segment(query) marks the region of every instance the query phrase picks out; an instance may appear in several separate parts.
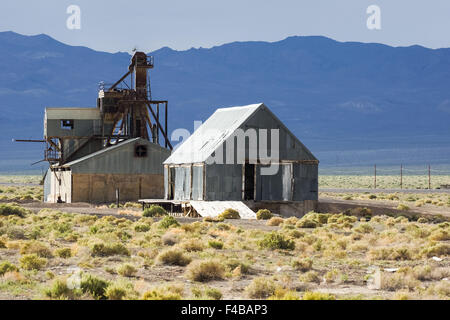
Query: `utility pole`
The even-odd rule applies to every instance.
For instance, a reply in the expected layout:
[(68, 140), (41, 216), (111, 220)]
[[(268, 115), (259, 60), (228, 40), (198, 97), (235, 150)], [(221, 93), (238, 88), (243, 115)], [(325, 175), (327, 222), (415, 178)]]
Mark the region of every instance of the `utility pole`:
[(403, 182), (403, 167), (401, 163), (400, 172), (400, 186), (402, 190)]
[(377, 176), (376, 163), (374, 166), (374, 189), (378, 188), (377, 187)]
[(428, 165), (428, 189), (431, 189), (431, 167), (432, 166)]

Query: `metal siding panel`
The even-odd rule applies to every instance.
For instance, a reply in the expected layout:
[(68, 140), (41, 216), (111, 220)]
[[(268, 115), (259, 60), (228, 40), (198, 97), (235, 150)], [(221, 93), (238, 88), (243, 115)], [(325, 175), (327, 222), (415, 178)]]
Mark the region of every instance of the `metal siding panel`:
[(168, 174), (169, 170), (167, 166), (164, 166), (164, 198), (167, 199), (168, 199)]

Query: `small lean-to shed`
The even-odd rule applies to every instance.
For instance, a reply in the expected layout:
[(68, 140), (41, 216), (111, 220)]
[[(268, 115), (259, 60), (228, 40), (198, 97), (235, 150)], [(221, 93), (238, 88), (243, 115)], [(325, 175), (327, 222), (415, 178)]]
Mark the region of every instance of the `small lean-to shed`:
[[(164, 163), (164, 187), (166, 200), (245, 201), (314, 201), (318, 199), (318, 161), (314, 156), (263, 103), (252, 105), (217, 109), (185, 142), (180, 145)], [(277, 164), (278, 170), (273, 174), (262, 174), (268, 167), (266, 160), (273, 155), (271, 150), (274, 143), (278, 143), (278, 157), (272, 164)], [(236, 136), (246, 137), (243, 144)], [(257, 143), (252, 144), (249, 139), (256, 137)]]
[(116, 200), (116, 193), (118, 189), (120, 201), (135, 201), (142, 198), (162, 198), (164, 194), (163, 171), (163, 161), (170, 155), (170, 151), (145, 139), (139, 138), (133, 138), (101, 150), (60, 166), (56, 165), (50, 167), (44, 181), (44, 202), (65, 202), (69, 203), (76, 202), (101, 203), (112, 202)]

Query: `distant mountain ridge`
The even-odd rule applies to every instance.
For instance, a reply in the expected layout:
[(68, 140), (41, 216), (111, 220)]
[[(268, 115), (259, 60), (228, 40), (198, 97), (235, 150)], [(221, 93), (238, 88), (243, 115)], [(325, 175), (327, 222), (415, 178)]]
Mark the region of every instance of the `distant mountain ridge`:
[[(428, 49), (420, 46), (400, 47), (352, 42), (338, 42), (328, 38), (316, 36), (312, 37), (291, 37), (275, 42), (235, 42), (214, 47), (177, 51), (164, 47), (151, 53), (155, 58), (155, 68), (151, 72), (153, 98), (169, 100), (170, 130), (181, 127), (193, 131), (193, 120), (205, 120), (216, 108), (263, 102), (295, 133), (321, 161), (321, 165), (342, 165), (378, 163), (395, 164), (400, 162), (423, 163), (450, 163), (450, 49)], [(113, 82), (126, 72), (130, 57), (128, 53), (113, 53), (99, 52), (85, 47), (69, 46), (57, 41), (46, 35), (25, 36), (12, 32), (0, 32), (0, 39), (0, 132), (0, 147), (8, 152), (0, 153), (0, 172), (30, 168), (29, 163), (42, 159), (42, 146), (12, 143), (11, 138), (41, 138), (43, 113), (46, 106), (95, 106), (99, 81)]]

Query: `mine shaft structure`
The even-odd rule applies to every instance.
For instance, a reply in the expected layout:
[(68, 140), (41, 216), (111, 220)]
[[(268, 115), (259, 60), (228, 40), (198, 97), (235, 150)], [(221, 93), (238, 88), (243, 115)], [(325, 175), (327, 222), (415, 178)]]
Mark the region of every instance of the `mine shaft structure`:
[[(139, 137), (173, 150), (168, 135), (168, 100), (152, 100), (149, 72), (154, 66), (154, 58), (142, 52), (135, 52), (131, 59), (128, 71), (118, 80), (107, 89), (105, 84), (101, 83), (98, 95), (96, 108), (47, 108), (44, 126), (45, 158), (51, 165), (62, 165), (103, 149), (120, 143), (126, 140)], [(160, 144), (160, 134), (164, 140)], [(146, 150), (136, 150), (137, 154)], [(126, 78), (130, 78), (129, 85)]]

